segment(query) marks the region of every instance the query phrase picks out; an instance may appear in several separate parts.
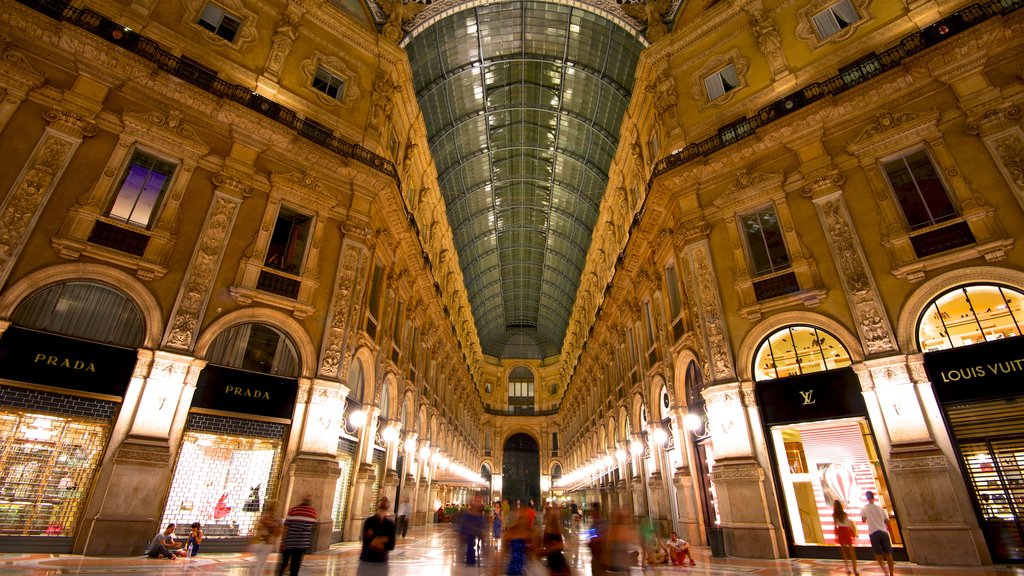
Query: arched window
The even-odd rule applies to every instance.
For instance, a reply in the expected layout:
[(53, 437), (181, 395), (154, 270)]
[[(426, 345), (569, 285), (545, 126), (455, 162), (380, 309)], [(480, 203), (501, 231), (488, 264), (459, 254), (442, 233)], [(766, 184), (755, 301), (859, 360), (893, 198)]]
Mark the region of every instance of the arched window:
[(390, 402), (389, 385), (385, 383), (382, 389), (380, 407), (380, 417), (383, 419), (390, 419)]
[(532, 372), (526, 366), (517, 366), (510, 371), (508, 378), (508, 401), (510, 410), (513, 414), (518, 413), (532, 413), (534, 409), (534, 377)]
[(792, 325), (781, 328), (767, 337), (757, 349), (753, 366), (754, 380), (760, 381), (830, 370), (847, 366), (851, 364), (850, 354), (837, 338), (825, 331), (812, 326), (802, 325)]
[(562, 475), (562, 469), (560, 465), (556, 463), (552, 468), (551, 473), (551, 477), (552, 481), (559, 479)]
[(218, 335), (213, 341), (207, 354), (208, 361), (213, 364), (257, 372), (296, 378), (299, 374), (298, 359), (294, 344), (284, 333), (268, 325), (252, 323), (234, 325)]
[(122, 293), (102, 284), (90, 282), (67, 282), (45, 288), (34, 293), (18, 306), (11, 317), (15, 325), (88, 340), (136, 349), (143, 344), (145, 325), (142, 315), (133, 303)]
[(959, 347), (1021, 335), (1024, 328), (1024, 313), (1022, 307), (1024, 296), (1021, 292), (1005, 286), (976, 284), (958, 287), (943, 294), (934, 300), (925, 308), (918, 323), (918, 340), (921, 352), (926, 352)]
[(361, 360), (356, 356), (350, 368), (348, 386), (350, 391), (349, 396), (357, 402), (361, 403), (365, 402), (364, 393), (364, 389), (365, 377)]

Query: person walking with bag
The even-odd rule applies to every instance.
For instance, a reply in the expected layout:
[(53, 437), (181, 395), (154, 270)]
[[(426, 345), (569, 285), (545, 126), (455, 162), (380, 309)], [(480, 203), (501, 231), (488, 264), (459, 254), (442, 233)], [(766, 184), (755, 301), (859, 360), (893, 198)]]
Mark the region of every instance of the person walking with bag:
[(545, 522), (539, 555), (546, 557), (548, 573), (552, 576), (568, 576), (572, 573), (563, 553), (564, 547), (564, 540), (560, 520), (560, 513), (558, 507), (550, 506), (545, 513)]
[(362, 545), (357, 572), (357, 576), (385, 576), (389, 573), (388, 562), (388, 553), (395, 548), (396, 532), (395, 523), (386, 515), (391, 504), (387, 497), (382, 497), (378, 503), (375, 515), (369, 517), (364, 521), (362, 529)]
[(857, 537), (857, 532), (856, 525), (845, 511), (841, 501), (834, 499), (833, 518), (837, 543), (840, 547), (841, 554), (847, 574), (851, 574), (851, 563), (852, 565), (852, 573), (858, 576), (856, 552), (853, 547), (854, 542)]

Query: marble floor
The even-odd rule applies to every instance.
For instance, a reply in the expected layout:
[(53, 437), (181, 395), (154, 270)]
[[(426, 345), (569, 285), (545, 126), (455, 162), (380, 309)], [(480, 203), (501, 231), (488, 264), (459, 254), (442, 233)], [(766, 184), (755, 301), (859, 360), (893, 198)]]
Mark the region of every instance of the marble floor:
[[(69, 575), (147, 575), (246, 576), (252, 574), (252, 557), (246, 553), (207, 553), (187, 560), (153, 560), (142, 557), (123, 557), (101, 558), (63, 555), (0, 553), (0, 575), (62, 576)], [(390, 558), (390, 575), (395, 576), (495, 576), (499, 575), (497, 555), (491, 548), (485, 549), (482, 564), (475, 567), (459, 566), (456, 561), (456, 537), (450, 527), (433, 525), (411, 531), (407, 539), (401, 540)], [(791, 559), (769, 561), (728, 558), (711, 558), (707, 548), (696, 547), (695, 554), (697, 565), (692, 567), (656, 567), (645, 570), (636, 567), (632, 576), (683, 574), (707, 576), (839, 576), (847, 574), (840, 560)], [(301, 576), (346, 576), (356, 574), (359, 546), (351, 543), (336, 544), (329, 552), (307, 556), (302, 565)], [(980, 568), (921, 566), (908, 563), (896, 563), (896, 574), (922, 576), (995, 576), (1024, 575), (1024, 566), (992, 566)], [(578, 576), (590, 576), (589, 551), (574, 537), (568, 539), (566, 553)], [(858, 569), (864, 576), (878, 576), (883, 573), (876, 563), (859, 562)], [(268, 565), (265, 575), (277, 574)]]

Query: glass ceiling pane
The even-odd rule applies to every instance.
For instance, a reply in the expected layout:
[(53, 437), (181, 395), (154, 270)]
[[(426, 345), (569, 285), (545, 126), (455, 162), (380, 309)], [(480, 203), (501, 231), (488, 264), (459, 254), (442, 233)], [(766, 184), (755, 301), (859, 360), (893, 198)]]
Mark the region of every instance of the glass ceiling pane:
[(407, 48), (454, 239), (484, 353), (504, 358), (504, 344), (532, 339), (549, 356), (560, 351), (607, 178), (642, 45), (633, 35), (599, 16), (576, 7), (538, 2), (508, 2), (478, 6), (446, 17), (413, 37)]

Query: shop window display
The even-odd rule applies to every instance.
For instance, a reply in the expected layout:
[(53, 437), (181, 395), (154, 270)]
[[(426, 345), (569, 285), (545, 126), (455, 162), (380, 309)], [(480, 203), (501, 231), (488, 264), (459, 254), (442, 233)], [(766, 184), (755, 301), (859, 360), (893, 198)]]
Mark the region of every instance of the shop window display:
[(109, 425), (104, 422), (92, 422), (44, 414), (4, 410), (0, 412), (0, 471), (0, 536), (73, 536), (81, 509), (109, 435)]
[(992, 285), (970, 285), (952, 290), (935, 299), (926, 309), (919, 323), (918, 337), (921, 351), (928, 352), (953, 348), (1019, 336), (1024, 332), (1024, 312), (1022, 308), (1024, 294), (1008, 287)]
[[(778, 459), (777, 470), (795, 545), (830, 546), (836, 545), (835, 528), (832, 516), (833, 501), (840, 500), (849, 516), (857, 523), (858, 533), (857, 546), (869, 546), (867, 525), (861, 521), (861, 509), (865, 503), (864, 494), (869, 490), (877, 494), (879, 503), (889, 514), (890, 519), (894, 517), (876, 449), (866, 419), (858, 418), (773, 426), (771, 430), (772, 440)], [(903, 544), (895, 520), (890, 520), (890, 532), (895, 547)]]
[(338, 479), (335, 493), (333, 515), (333, 530), (340, 531), (344, 530), (345, 516), (347, 512), (348, 496), (352, 480), (353, 463), (351, 455), (346, 454), (338, 454), (338, 462), (340, 469), (340, 475)]
[(755, 380), (760, 381), (825, 371), (845, 367), (851, 364), (850, 355), (844, 346), (831, 334), (813, 326), (793, 325), (779, 330), (769, 336), (759, 347), (755, 357), (754, 369)]
[(280, 439), (227, 436), (191, 431), (185, 431), (161, 524), (175, 523), (186, 526), (196, 521), (201, 521), (207, 538), (228, 538), (249, 536), (267, 499), (276, 498), (278, 471), (280, 464), (282, 443)]

